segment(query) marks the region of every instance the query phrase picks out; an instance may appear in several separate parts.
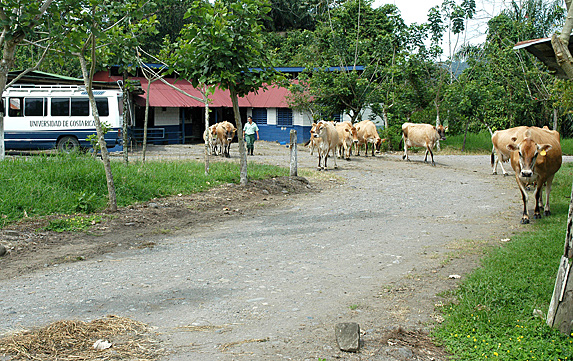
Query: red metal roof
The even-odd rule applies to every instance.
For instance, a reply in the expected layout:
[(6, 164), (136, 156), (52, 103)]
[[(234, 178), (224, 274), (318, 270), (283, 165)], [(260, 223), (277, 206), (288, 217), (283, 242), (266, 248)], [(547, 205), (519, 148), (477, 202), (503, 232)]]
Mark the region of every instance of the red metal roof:
[[(203, 103), (192, 98), (174, 89), (160, 80), (152, 81), (150, 88), (149, 103), (151, 107), (204, 107)], [(270, 108), (289, 108), (285, 98), (291, 93), (285, 87), (269, 86), (267, 90), (261, 90), (256, 93), (250, 93), (245, 97), (239, 97), (239, 107)], [(232, 107), (229, 91), (217, 88), (213, 94), (209, 95), (210, 103), (210, 107)], [(198, 98), (202, 98), (201, 93), (193, 87), (191, 83), (185, 80), (176, 80), (171, 78), (165, 80), (176, 87)], [(139, 80), (141, 84), (144, 94), (135, 96), (137, 105), (145, 106), (146, 96), (148, 81), (145, 77), (131, 77), (130, 80)], [(109, 76), (107, 72), (100, 72), (94, 75), (94, 81), (115, 82), (122, 79), (120, 76)]]

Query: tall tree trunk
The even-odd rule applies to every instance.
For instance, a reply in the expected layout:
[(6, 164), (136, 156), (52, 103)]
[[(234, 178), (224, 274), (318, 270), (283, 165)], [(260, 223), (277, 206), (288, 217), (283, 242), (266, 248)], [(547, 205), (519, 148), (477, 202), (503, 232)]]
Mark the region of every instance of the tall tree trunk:
[[(117, 212), (117, 203), (115, 187), (111, 167), (109, 155), (106, 144), (96, 104), (91, 85), (92, 82), (93, 72), (88, 72), (87, 63), (83, 54), (79, 53), (79, 59), (84, 81), (92, 109), (92, 114), (94, 118), (94, 122), (96, 126), (96, 130), (98, 138), (98, 142), (101, 150), (102, 160), (104, 167), (107, 183), (108, 195), (109, 201), (108, 208), (110, 212)], [(92, 66), (95, 61), (95, 57), (92, 56)]]
[[(436, 128), (441, 124), (440, 117), (440, 109), (439, 105), (436, 100), (436, 113), (437, 111), (436, 118)], [(441, 149), (440, 144), (440, 140), (438, 139), (436, 142), (436, 148), (439, 152)]]
[(128, 159), (128, 120), (129, 120), (128, 116), (130, 113), (128, 98), (129, 96), (129, 91), (126, 85), (126, 81), (128, 80), (127, 71), (124, 70), (123, 75), (123, 90), (122, 88), (123, 94), (123, 115), (122, 134), (123, 152), (123, 156), (124, 164), (128, 165), (129, 160)]
[(467, 136), (469, 124), (469, 120), (470, 119), (466, 120), (466, 125), (464, 135), (462, 147), (462, 152), (465, 151), (465, 148)]
[[(209, 175), (210, 158), (209, 156), (211, 151), (209, 143), (209, 140), (211, 137), (210, 133), (206, 138), (205, 141), (205, 175)], [(205, 102), (205, 115), (204, 119), (205, 123), (205, 131), (209, 133), (209, 104), (207, 99)], [(206, 100), (206, 92), (204, 96)]]
[(553, 34), (551, 41), (558, 65), (564, 70), (569, 79), (573, 79), (573, 58), (568, 48), (571, 32), (573, 28), (573, 6), (571, 6), (571, 1), (566, 1), (568, 12), (563, 28), (560, 34)]
[[(13, 68), (15, 61), (15, 53), (16, 47), (23, 39), (23, 34), (21, 38), (17, 38), (10, 40), (6, 40), (3, 50), (3, 56), (0, 62), (0, 96), (4, 91), (7, 83), (8, 75), (9, 71)], [(4, 123), (4, 116), (2, 113), (0, 116), (0, 161), (5, 160), (5, 146)]]
[(248, 183), (247, 170), (247, 162), (246, 151), (243, 138), (243, 127), (240, 115), (237, 92), (233, 89), (230, 89), (230, 93), (236, 125), (237, 125), (237, 131), (238, 143), (240, 158), (240, 184), (244, 186)]
[(145, 162), (147, 143), (148, 122), (149, 116), (149, 97), (150, 91), (151, 81), (152, 80), (148, 79), (148, 84), (146, 94), (146, 103), (144, 121), (144, 128), (143, 141), (142, 158), (142, 162), (145, 163)]
[[(556, 328), (567, 336), (571, 335), (573, 322), (573, 283), (569, 281), (571, 270), (571, 262), (573, 258), (573, 198), (571, 198), (566, 229), (566, 234), (564, 250), (558, 270), (551, 302), (548, 310), (546, 323), (551, 327)], [(573, 28), (573, 8), (571, 0), (566, 0), (566, 4), (568, 11), (567, 17), (561, 33), (561, 35), (554, 34), (551, 41), (556, 57), (557, 63), (564, 71), (571, 81), (573, 78), (573, 59), (568, 49), (570, 35)], [(554, 109), (554, 130), (556, 127), (556, 109)], [(573, 197), (573, 187), (572, 185), (571, 197)]]

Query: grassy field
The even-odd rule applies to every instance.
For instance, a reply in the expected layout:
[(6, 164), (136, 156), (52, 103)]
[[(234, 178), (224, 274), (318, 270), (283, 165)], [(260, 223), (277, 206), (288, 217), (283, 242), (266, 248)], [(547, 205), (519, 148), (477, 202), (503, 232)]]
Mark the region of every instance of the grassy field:
[[(491, 153), (492, 148), (491, 135), (487, 132), (482, 132), (480, 133), (471, 133), (467, 135), (463, 154), (487, 154)], [(444, 152), (462, 154), (464, 136), (462, 133), (461, 135), (447, 136), (446, 141), (441, 141), (441, 147)], [(573, 155), (573, 139), (561, 139), (561, 144), (563, 155)]]
[[(107, 189), (104, 170), (101, 162), (89, 156), (78, 154), (43, 156), (10, 159), (0, 163), (0, 227), (27, 216), (31, 217), (57, 214), (89, 213), (103, 210), (107, 204)], [(237, 163), (211, 162), (209, 176), (204, 175), (204, 163), (192, 161), (174, 161), (172, 162), (132, 162), (127, 167), (118, 162), (112, 162), (112, 167), (116, 189), (118, 206), (123, 206), (152, 199), (181, 193), (186, 194), (203, 191), (224, 183), (239, 183), (239, 171)], [(288, 175), (288, 169), (251, 163), (248, 168), (250, 179), (258, 179), (266, 177)]]
[(565, 164), (556, 176), (551, 195), (552, 216), (534, 221), (528, 226), (529, 230), (514, 237), (502, 247), (490, 251), (482, 261), (483, 266), (471, 274), (452, 295), (456, 301), (443, 308), (445, 320), (434, 334), (454, 355), (456, 360), (498, 359), (503, 360), (571, 360), (573, 356), (573, 338), (561, 334), (557, 331), (546, 326), (544, 319), (533, 314), (546, 313), (551, 299), (557, 270), (564, 245), (567, 217), (573, 177), (573, 165)]

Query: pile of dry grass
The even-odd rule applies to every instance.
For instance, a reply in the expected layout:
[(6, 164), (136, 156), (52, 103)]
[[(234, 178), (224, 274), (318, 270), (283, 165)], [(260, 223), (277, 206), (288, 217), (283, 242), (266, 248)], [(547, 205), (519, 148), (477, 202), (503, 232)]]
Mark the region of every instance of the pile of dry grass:
[[(104, 360), (156, 360), (164, 353), (157, 340), (152, 338), (149, 327), (143, 323), (119, 316), (107, 316), (107, 317), (89, 322), (77, 321), (58, 321), (44, 327), (32, 330), (20, 332), (0, 338), (0, 355), (9, 356), (11, 360)], [(102, 339), (112, 343), (112, 347), (104, 350), (96, 350), (93, 346), (96, 341)]]

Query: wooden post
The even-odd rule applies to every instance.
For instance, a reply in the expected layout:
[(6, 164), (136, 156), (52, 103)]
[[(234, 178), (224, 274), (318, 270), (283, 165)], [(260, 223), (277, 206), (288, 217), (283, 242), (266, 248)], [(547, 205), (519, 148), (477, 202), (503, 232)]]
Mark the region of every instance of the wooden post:
[[(569, 282), (571, 269), (571, 259), (573, 256), (573, 237), (572, 230), (573, 226), (573, 198), (570, 198), (572, 202), (570, 203), (567, 223), (566, 236), (564, 248), (564, 253), (561, 258), (552, 298), (547, 315), (547, 324), (551, 327), (556, 328), (564, 334), (569, 336), (573, 328), (573, 282)], [(571, 196), (573, 197), (573, 184), (572, 186)]]
[(296, 130), (292, 129), (291, 131), (290, 129), (290, 175), (291, 177), (299, 175), (297, 173), (297, 134)]

